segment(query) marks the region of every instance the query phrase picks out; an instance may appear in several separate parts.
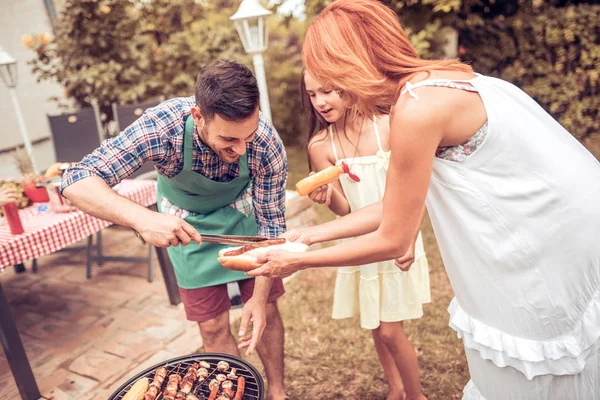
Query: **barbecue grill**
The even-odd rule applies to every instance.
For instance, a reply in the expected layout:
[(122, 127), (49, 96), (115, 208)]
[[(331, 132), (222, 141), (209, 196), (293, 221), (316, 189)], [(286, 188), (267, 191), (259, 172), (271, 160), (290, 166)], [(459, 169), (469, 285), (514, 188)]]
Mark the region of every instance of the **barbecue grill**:
[[(109, 398), (109, 400), (121, 400), (134, 383), (141, 378), (145, 377), (152, 381), (157, 368), (162, 367), (167, 367), (168, 374), (162, 389), (165, 387), (168, 376), (172, 373), (178, 373), (183, 377), (188, 368), (196, 362), (204, 361), (210, 363), (211, 367), (209, 370), (210, 376), (200, 384), (196, 383), (191, 391), (201, 398), (208, 398), (210, 391), (208, 387), (209, 383), (217, 374), (222, 372), (216, 370), (217, 363), (221, 361), (226, 361), (231, 368), (237, 368), (236, 375), (245, 378), (245, 387), (243, 400), (264, 400), (264, 382), (261, 376), (255, 368), (250, 364), (238, 358), (229, 355), (216, 353), (200, 353), (174, 358), (155, 365), (135, 375), (117, 389)], [(157, 400), (162, 400), (162, 391), (157, 397)], [(234, 380), (234, 390), (238, 387)]]

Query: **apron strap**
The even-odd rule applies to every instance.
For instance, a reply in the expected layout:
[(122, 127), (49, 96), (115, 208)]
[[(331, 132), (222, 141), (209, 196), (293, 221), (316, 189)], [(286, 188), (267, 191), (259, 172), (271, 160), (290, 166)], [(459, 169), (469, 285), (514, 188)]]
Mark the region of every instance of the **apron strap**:
[(247, 156), (248, 152), (246, 151), (244, 155), (240, 157), (239, 162), (239, 171), (238, 176), (241, 177), (246, 178), (244, 177), (249, 177), (249, 173), (248, 160)]
[(192, 170), (193, 152), (194, 143), (195, 125), (194, 120), (191, 114), (187, 118), (185, 123), (184, 136), (184, 152), (183, 156), (184, 160), (183, 170)]

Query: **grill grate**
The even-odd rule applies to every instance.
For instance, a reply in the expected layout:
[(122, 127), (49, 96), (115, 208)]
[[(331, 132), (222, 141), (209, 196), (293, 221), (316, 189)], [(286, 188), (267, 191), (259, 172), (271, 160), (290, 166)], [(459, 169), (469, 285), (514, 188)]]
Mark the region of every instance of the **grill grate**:
[[(162, 391), (166, 386), (168, 380), (168, 376), (172, 373), (178, 373), (183, 377), (187, 371), (188, 367), (197, 362), (204, 361), (210, 363), (211, 367), (209, 370), (210, 376), (200, 384), (196, 383), (191, 391), (201, 398), (208, 398), (210, 391), (208, 387), (210, 381), (220, 372), (215, 369), (219, 361), (226, 361), (231, 367), (237, 369), (236, 375), (245, 377), (245, 387), (243, 400), (264, 400), (264, 383), (262, 378), (256, 369), (250, 364), (238, 358), (228, 355), (216, 353), (203, 353), (174, 358), (153, 366), (135, 375), (117, 389), (109, 398), (109, 400), (121, 400), (134, 383), (141, 378), (146, 377), (152, 382), (156, 369), (160, 367), (166, 367), (168, 372), (160, 392), (156, 400), (162, 400)], [(237, 384), (234, 380), (233, 390), (237, 392)]]

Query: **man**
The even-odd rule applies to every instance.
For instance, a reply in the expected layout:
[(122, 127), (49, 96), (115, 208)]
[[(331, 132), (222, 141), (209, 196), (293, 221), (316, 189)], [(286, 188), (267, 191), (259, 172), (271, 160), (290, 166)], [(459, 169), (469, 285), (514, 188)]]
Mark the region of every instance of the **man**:
[[(286, 399), (283, 383), (283, 352), (284, 330), (276, 301), (284, 292), (282, 280), (250, 279), (243, 273), (224, 269), (217, 261), (217, 253), (224, 246), (201, 242), (200, 232), (222, 234), (276, 237), (285, 231), (285, 184), (287, 176), (287, 162), (283, 145), (271, 122), (259, 113), (259, 92), (255, 78), (248, 68), (238, 63), (219, 61), (201, 69), (197, 79), (194, 98), (174, 98), (148, 110), (117, 137), (106, 141), (91, 154), (65, 172), (62, 185), (63, 195), (84, 212), (136, 230), (145, 241), (159, 247), (167, 247), (188, 319), (198, 322), (206, 351), (241, 355), (229, 327), (230, 302), (227, 291), (227, 282), (238, 281), (244, 306), (240, 331), (240, 348), (248, 347), (247, 354), (256, 349), (264, 365), (269, 385), (269, 396), (273, 399)], [(158, 172), (158, 214), (118, 195), (110, 188), (136, 171), (146, 161), (152, 161)], [(250, 321), (254, 324), (251, 334), (245, 335)]]

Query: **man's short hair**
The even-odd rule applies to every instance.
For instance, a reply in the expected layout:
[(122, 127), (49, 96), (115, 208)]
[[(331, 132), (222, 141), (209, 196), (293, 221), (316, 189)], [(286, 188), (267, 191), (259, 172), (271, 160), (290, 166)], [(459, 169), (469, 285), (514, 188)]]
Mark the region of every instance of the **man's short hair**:
[(236, 62), (228, 61), (217, 61), (201, 68), (197, 78), (195, 89), (195, 97), (196, 103), (199, 107), (203, 117), (209, 121), (213, 119), (215, 114), (228, 121), (242, 121), (252, 116), (258, 106), (260, 95), (256, 79), (249, 68)]

